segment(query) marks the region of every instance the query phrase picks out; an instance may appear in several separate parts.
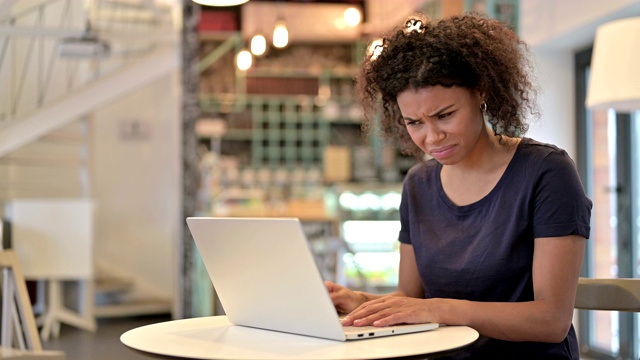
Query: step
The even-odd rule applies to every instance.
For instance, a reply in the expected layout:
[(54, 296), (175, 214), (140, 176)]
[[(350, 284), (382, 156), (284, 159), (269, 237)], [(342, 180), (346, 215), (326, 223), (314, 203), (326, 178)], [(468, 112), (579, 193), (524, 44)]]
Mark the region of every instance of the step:
[(148, 315), (169, 314), (172, 312), (172, 303), (169, 299), (165, 299), (153, 297), (142, 297), (132, 298), (131, 293), (135, 288), (135, 282), (131, 279), (109, 275), (107, 276), (99, 276), (95, 281), (95, 292), (96, 300), (94, 310), (94, 314), (95, 318), (108, 318), (134, 316)]
[(114, 303), (96, 306), (94, 310), (94, 314), (95, 318), (109, 318), (134, 316), (149, 315), (170, 314), (172, 311), (172, 304), (170, 300), (156, 299), (138, 299), (140, 300), (129, 301), (118, 303)]
[(95, 286), (95, 294), (107, 294), (123, 293), (127, 292), (131, 290), (136, 286), (133, 280), (121, 278), (111, 277), (100, 277), (95, 280), (94, 286)]

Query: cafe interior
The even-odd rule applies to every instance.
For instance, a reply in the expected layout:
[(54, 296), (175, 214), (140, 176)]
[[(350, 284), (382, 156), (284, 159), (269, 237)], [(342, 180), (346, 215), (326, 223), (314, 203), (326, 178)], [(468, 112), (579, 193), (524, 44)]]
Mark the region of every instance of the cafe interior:
[[(0, 2), (0, 200), (1, 230), (3, 266), (2, 348), (17, 348), (16, 352), (47, 354), (47, 359), (103, 358), (144, 358), (119, 343), (115, 334), (106, 344), (99, 335), (115, 322), (119, 330), (149, 322), (221, 315), (225, 313), (184, 219), (189, 216), (299, 218), (322, 277), (349, 287), (374, 293), (385, 293), (397, 287), (399, 210), (403, 178), (417, 160), (401, 153), (395, 145), (361, 131), (363, 113), (354, 96), (354, 80), (362, 57), (372, 55), (383, 34), (417, 11), (435, 19), (473, 12), (497, 19), (515, 31), (529, 47), (534, 65), (541, 116), (532, 122), (526, 136), (564, 148), (575, 162), (593, 210), (574, 316), (582, 359), (636, 359), (640, 358), (640, 172), (640, 0), (226, 0), (4, 0)], [(102, 341), (103, 352), (86, 344)]]

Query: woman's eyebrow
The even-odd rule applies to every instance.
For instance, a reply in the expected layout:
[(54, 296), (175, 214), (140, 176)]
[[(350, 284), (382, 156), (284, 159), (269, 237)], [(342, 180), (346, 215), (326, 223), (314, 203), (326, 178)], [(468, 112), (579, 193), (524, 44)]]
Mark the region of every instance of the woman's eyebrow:
[[(451, 104), (449, 105), (444, 107), (438, 110), (431, 114), (425, 114), (425, 117), (436, 117), (448, 110), (456, 104)], [(403, 116), (402, 119), (405, 121), (420, 121), (412, 118), (407, 116)]]
[(438, 110), (431, 114), (426, 114), (427, 117), (436, 117), (440, 115), (449, 109), (454, 106), (454, 104), (450, 104), (450, 105), (444, 107)]

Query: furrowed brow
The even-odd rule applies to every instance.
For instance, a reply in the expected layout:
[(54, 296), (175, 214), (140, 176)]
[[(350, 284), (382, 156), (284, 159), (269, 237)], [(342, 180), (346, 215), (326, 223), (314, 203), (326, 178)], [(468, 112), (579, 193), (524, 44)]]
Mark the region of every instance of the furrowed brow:
[(454, 106), (454, 104), (450, 104), (450, 105), (444, 107), (438, 110), (431, 114), (427, 114), (426, 116), (431, 118), (436, 117), (440, 115)]
[(412, 122), (417, 121), (419, 120), (408, 117), (402, 117), (402, 119), (406, 122)]

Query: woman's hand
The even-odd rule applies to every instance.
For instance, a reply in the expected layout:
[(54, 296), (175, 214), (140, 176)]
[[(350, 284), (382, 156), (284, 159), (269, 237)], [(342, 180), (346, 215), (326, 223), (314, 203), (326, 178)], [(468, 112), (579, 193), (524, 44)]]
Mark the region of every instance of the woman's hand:
[(380, 327), (406, 323), (419, 323), (436, 322), (429, 308), (429, 300), (402, 296), (389, 295), (365, 303), (350, 313), (347, 317), (342, 320), (342, 325), (365, 326), (371, 325)]
[(365, 294), (359, 292), (355, 292), (335, 283), (328, 281), (324, 281), (336, 309), (340, 313), (349, 313), (364, 303), (369, 300)]

